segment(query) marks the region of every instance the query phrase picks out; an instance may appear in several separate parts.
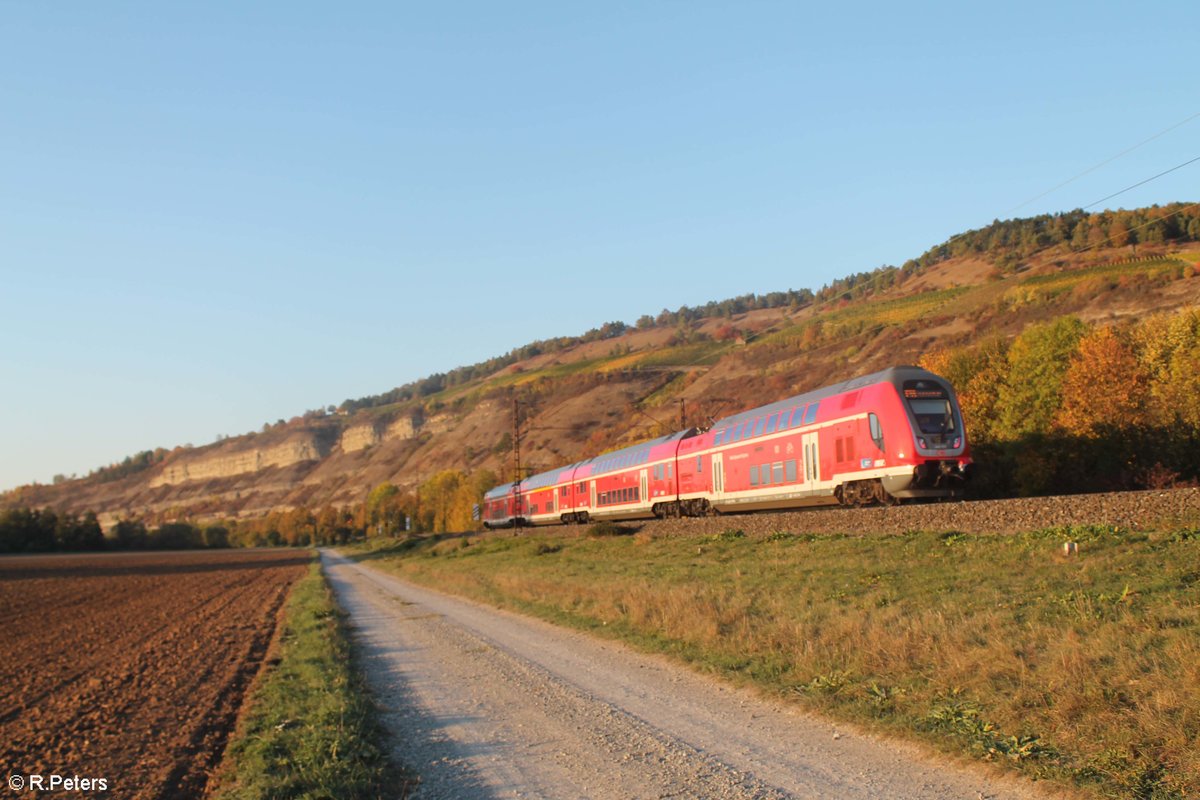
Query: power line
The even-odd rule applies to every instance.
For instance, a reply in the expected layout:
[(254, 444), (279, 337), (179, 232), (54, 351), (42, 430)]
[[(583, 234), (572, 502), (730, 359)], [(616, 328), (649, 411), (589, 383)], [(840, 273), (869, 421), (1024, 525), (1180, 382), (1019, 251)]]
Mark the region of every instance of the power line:
[(1143, 185), (1195, 162), (1200, 161), (1200, 155), (1186, 162), (1171, 168), (1152, 177), (1148, 178), (1107, 196), (1086, 206), (1081, 210), (1086, 210), (1126, 192)]
[(1126, 149), (1115, 155), (1091, 167), (1076, 175), (1004, 212), (1004, 216), (1008, 217), (1018, 210), (1052, 193), (1126, 155), (1173, 130), (1199, 117), (1200, 111), (1183, 120)]

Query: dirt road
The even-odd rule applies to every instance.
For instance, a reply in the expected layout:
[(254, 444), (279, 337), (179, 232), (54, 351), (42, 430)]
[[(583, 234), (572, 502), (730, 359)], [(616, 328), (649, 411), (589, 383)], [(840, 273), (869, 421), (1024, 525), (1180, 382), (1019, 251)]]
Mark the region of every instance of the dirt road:
[(908, 747), (883, 742), (768, 702), (750, 692), (731, 688), (658, 658), (635, 653), (626, 647), (417, 587), (326, 551), (321, 557), (341, 605), (349, 612), (371, 688), (385, 710), (385, 722), (394, 736), (396, 757), (422, 776), (417, 798), (811, 798), (962, 798), (966, 800), (1043, 797), (1031, 787), (932, 762)]

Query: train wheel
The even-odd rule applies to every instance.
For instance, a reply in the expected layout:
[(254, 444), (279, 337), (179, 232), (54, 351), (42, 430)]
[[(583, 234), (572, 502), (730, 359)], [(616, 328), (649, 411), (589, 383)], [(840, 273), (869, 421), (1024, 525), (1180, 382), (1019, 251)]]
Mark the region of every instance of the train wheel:
[(876, 498), (883, 506), (890, 506), (899, 505), (901, 501), (886, 491), (881, 481), (875, 480), (875, 492)]

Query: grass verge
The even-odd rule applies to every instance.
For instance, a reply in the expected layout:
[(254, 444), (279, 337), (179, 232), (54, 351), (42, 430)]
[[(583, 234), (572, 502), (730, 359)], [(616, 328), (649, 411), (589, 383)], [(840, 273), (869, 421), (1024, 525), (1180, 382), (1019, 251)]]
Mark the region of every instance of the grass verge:
[[(755, 536), (733, 529), (714, 536), (589, 536), (558, 531), (421, 539), (359, 549), (357, 557), (418, 582), (629, 642), (835, 717), (998, 764), (1072, 788), (1086, 796), (1158, 800), (1199, 796), (1200, 784), (1200, 531), (1145, 533), (1104, 526), (1076, 526), (1009, 536), (974, 536), (950, 532), (914, 532), (899, 536), (812, 535), (796, 529)], [(1078, 542), (1078, 553), (1064, 555), (1063, 541)]]
[(352, 667), (349, 643), (332, 595), (321, 573), (319, 563), (314, 561), (307, 576), (294, 587), (287, 605), (276, 658), (257, 685), (227, 751), (217, 791), (211, 795), (218, 800), (249, 800), (253, 798), (326, 798), (344, 800), (405, 796), (408, 780), (390, 766), (379, 744), (384, 739), (370, 698)]

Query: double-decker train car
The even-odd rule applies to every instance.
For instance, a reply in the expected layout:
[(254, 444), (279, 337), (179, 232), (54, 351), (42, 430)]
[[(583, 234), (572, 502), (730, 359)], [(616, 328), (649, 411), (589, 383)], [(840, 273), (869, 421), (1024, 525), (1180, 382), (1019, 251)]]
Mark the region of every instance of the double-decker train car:
[(917, 498), (958, 497), (973, 467), (956, 397), (947, 381), (919, 367), (895, 367), (722, 418), (705, 431), (691, 429), (536, 475), (519, 483), (496, 487), (485, 497), (484, 521), (490, 527), (520, 523), (586, 522), (593, 518), (629, 519), (788, 508), (827, 504), (857, 505)]
[(675, 468), (677, 442), (693, 431), (685, 431), (645, 442), (567, 466), (536, 474), (519, 482), (498, 486), (485, 495), (482, 511), (483, 523), (489, 528), (528, 524), (585, 523), (592, 519), (631, 519), (655, 516), (656, 503), (676, 499)]

